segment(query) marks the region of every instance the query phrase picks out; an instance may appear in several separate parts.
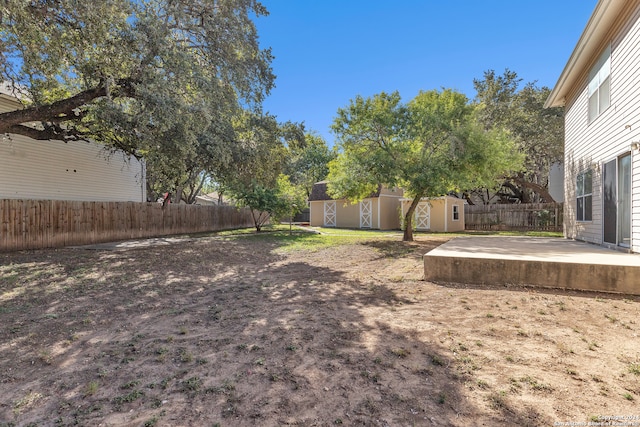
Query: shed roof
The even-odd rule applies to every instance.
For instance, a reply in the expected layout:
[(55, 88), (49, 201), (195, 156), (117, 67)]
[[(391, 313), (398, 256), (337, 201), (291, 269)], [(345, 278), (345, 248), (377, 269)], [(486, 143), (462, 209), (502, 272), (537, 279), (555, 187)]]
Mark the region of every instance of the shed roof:
[(545, 108), (563, 106), (565, 105), (567, 95), (580, 77), (583, 71), (589, 66), (600, 49), (609, 29), (611, 28), (626, 4), (628, 0), (600, 0), (596, 6), (581, 36), (557, 82), (544, 105)]

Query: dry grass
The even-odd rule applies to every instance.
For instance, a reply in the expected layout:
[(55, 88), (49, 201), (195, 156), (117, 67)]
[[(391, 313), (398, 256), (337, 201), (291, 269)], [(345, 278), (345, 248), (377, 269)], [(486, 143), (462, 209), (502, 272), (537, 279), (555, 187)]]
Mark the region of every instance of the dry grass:
[(341, 236), (282, 236), (226, 236), (167, 246), (119, 251), (69, 249), (0, 254), (0, 426), (19, 425), (246, 425), (551, 425), (555, 422), (590, 422), (608, 415), (637, 415), (640, 356), (637, 297), (510, 287), (443, 285), (422, 281), (421, 255), (445, 241), (448, 236), (422, 235), (411, 245), (381, 233)]

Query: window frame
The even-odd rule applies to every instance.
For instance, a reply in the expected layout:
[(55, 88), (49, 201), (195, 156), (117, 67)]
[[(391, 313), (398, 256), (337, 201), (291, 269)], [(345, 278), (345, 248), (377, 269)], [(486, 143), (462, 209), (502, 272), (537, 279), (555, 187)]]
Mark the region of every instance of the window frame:
[[(609, 44), (603, 51), (598, 58), (597, 62), (593, 66), (590, 71), (588, 76), (587, 93), (587, 105), (588, 123), (592, 123), (610, 107), (611, 103), (611, 45)], [(607, 97), (605, 101), (603, 95)]]
[[(593, 173), (592, 169), (587, 169), (576, 176), (576, 222), (593, 222)], [(585, 184), (589, 182), (588, 188)]]
[(460, 208), (459, 210), (459, 205), (455, 204), (452, 207), (452, 220), (455, 221), (459, 221), (459, 214)]

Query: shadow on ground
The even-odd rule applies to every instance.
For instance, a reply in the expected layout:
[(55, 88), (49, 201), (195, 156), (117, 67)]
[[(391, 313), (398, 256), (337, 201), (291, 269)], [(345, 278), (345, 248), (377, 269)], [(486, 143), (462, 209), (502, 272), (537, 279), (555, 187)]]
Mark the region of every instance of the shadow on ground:
[[(440, 342), (426, 342), (410, 329), (401, 329), (366, 313), (373, 308), (392, 317), (395, 310), (414, 305), (415, 301), (398, 295), (392, 286), (345, 273), (350, 262), (358, 263), (356, 248), (337, 255), (329, 249), (306, 256), (279, 254), (277, 240), (232, 238), (228, 239), (180, 242), (167, 246), (117, 251), (63, 249), (0, 255), (0, 396), (0, 426), (17, 425), (213, 425), (478, 425), (539, 425), (547, 419), (533, 409), (514, 410), (500, 394), (489, 394), (482, 406), (468, 400), (463, 388), (474, 378), (468, 367), (450, 358)], [(418, 257), (430, 243), (368, 242), (361, 246), (361, 251), (376, 250), (368, 262), (378, 263), (387, 258)], [(329, 267), (318, 261), (327, 256), (336, 256), (335, 266)]]

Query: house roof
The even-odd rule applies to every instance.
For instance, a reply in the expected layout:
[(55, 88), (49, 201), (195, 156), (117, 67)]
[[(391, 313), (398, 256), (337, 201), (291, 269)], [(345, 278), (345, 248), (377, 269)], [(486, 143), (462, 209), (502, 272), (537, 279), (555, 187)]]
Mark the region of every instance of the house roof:
[(600, 50), (609, 30), (627, 3), (627, 0), (600, 0), (596, 6), (581, 36), (557, 82), (544, 105), (544, 108), (564, 106), (566, 101), (567, 96), (580, 77), (585, 69), (590, 66), (593, 59)]
[[(332, 200), (334, 199), (327, 194), (327, 185), (328, 181), (320, 181), (313, 185), (311, 193), (309, 197), (309, 201), (315, 201)], [(378, 189), (366, 198), (372, 198), (379, 197), (381, 190), (382, 186), (378, 184)]]

